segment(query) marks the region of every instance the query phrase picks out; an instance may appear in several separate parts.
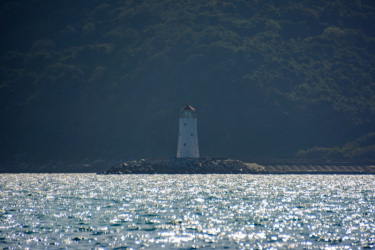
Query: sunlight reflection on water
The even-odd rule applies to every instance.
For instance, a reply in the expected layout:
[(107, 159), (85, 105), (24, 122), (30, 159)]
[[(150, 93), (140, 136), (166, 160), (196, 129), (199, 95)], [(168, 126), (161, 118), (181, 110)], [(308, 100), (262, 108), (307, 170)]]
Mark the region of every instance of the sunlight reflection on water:
[(183, 249), (196, 248), (243, 248), (247, 249), (276, 248), (292, 248), (299, 249), (332, 248), (337, 249), (375, 247), (375, 177), (368, 175), (345, 176), (341, 175), (121, 175), (107, 176), (90, 174), (3, 174), (0, 177), (0, 247), (19, 248), (109, 248), (158, 248), (162, 247)]

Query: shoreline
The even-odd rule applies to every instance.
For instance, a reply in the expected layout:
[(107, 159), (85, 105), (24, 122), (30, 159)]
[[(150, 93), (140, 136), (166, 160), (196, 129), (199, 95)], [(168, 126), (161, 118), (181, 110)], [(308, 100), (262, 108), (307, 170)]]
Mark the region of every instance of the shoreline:
[(353, 175), (364, 174), (375, 174), (375, 164), (339, 162), (314, 162), (305, 162), (307, 163), (297, 162), (290, 163), (284, 162), (280, 163), (274, 162), (255, 162), (249, 163), (238, 160), (225, 158), (176, 158), (172, 159), (142, 159), (138, 161), (131, 161), (123, 163), (121, 166), (113, 167), (105, 171), (97, 174), (331, 174), (349, 174)]
[(86, 159), (82, 161), (50, 161), (46, 163), (8, 162), (0, 164), (0, 174), (11, 173), (84, 173), (107, 174), (331, 174), (350, 174), (354, 175), (361, 174), (375, 174), (375, 161), (332, 161), (328, 162), (323, 160), (277, 159), (279, 160), (257, 160), (243, 161), (226, 158), (204, 158), (188, 159), (166, 158), (151, 158), (125, 162), (118, 159), (98, 159), (92, 160)]

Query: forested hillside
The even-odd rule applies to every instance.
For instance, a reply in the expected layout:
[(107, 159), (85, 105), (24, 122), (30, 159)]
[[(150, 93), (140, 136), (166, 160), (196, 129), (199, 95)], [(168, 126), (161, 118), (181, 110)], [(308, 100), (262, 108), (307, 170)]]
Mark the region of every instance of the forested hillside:
[(147, 157), (174, 157), (176, 153), (179, 109), (189, 102), (198, 112), (198, 128), (201, 156), (238, 158), (243, 160), (277, 158), (356, 159), (354, 160), (375, 159), (375, 2), (370, 0), (314, 0), (288, 1), (236, 0), (232, 1), (208, 0), (125, 0), (121, 1), (83, 0), (78, 1), (16, 0), (3, 0), (0, 4), (0, 116), (0, 158), (3, 162), (20, 161), (38, 162), (71, 159), (117, 158), (126, 160)]

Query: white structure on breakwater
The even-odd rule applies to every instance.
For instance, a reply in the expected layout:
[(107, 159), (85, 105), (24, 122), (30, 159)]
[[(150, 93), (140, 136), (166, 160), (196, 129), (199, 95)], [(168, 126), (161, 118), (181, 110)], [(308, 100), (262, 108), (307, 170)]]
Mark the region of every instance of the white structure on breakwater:
[(179, 120), (179, 132), (177, 152), (177, 158), (199, 158), (198, 138), (197, 127), (197, 117), (194, 108), (189, 105), (187, 105), (181, 109), (181, 112)]

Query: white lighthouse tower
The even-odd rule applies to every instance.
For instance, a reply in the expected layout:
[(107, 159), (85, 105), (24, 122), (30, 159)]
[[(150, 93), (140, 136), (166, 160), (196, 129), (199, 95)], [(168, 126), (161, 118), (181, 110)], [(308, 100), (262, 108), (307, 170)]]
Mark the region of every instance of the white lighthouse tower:
[(199, 158), (198, 138), (197, 129), (197, 117), (194, 108), (187, 104), (181, 111), (179, 121), (179, 135), (178, 139), (177, 158)]

